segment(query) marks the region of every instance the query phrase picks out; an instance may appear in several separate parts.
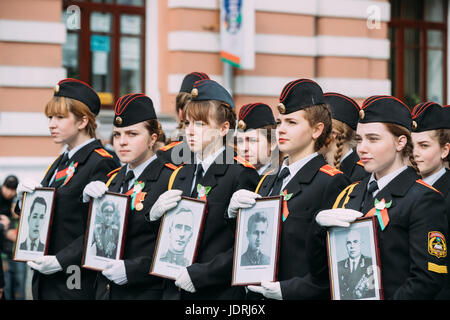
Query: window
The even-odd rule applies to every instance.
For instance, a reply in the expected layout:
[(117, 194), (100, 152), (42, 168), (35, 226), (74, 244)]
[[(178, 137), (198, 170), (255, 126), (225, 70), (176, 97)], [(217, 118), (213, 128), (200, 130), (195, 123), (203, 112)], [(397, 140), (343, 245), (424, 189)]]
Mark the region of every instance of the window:
[(80, 23), (75, 27), (67, 27), (67, 40), (63, 47), (63, 65), (67, 70), (67, 75), (87, 82), (98, 92), (102, 103), (102, 108), (111, 109), (118, 98), (124, 94), (144, 91), (145, 49), (145, 0), (84, 0), (72, 1), (64, 0), (63, 21), (69, 26), (68, 21), (78, 14)]
[(447, 1), (441, 0), (391, 0), (391, 21), (389, 25), (389, 35), (391, 42), (391, 59), (389, 68), (392, 84), (393, 94), (403, 100), (408, 106), (413, 107), (418, 103), (424, 101), (434, 101), (444, 105), (447, 100), (446, 90), (447, 84), (447, 58)]

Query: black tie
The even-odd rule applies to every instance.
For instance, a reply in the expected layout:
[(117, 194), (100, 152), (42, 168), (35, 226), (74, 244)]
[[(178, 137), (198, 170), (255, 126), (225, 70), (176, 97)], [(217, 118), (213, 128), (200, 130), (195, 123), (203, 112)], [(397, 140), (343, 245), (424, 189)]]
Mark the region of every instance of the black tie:
[(369, 183), (369, 184), (364, 201), (362, 205), (362, 212), (365, 214), (371, 209), (374, 207), (374, 203), (373, 194), (377, 189), (378, 191), (378, 185), (375, 179)]
[(192, 191), (191, 196), (192, 198), (196, 198), (198, 197), (197, 186), (199, 184), (203, 185), (203, 168), (201, 164), (197, 164), (195, 180), (194, 187)]
[(126, 193), (128, 191), (129, 187), (129, 182), (134, 178), (134, 174), (133, 170), (129, 170), (127, 173), (125, 178), (122, 183), (121, 188), (121, 193)]
[(284, 168), (283, 168), (277, 178), (271, 193), (272, 196), (275, 196), (280, 195), (281, 187), (282, 187), (284, 178), (286, 178), (290, 173), (289, 169), (286, 167)]
[(36, 246), (36, 245), (35, 241), (32, 241), (31, 246), (31, 251), (34, 251)]

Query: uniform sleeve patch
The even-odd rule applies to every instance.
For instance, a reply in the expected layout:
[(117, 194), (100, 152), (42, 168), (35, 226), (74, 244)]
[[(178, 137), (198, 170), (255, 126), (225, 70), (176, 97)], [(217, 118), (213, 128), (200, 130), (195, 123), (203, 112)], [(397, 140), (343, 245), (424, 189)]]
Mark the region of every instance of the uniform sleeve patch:
[(108, 158), (113, 158), (113, 156), (104, 149), (102, 148), (98, 148), (100, 149), (95, 149), (95, 153), (96, 152), (103, 157)]
[(432, 231), (428, 233), (428, 250), (429, 254), (437, 257), (438, 258), (446, 257), (447, 255), (447, 251), (446, 242), (445, 238), (441, 232), (436, 231)]
[(320, 168), (320, 171), (325, 173), (331, 176), (334, 176), (338, 174), (343, 174), (343, 172), (329, 165), (325, 165)]
[(447, 274), (448, 272), (447, 270), (447, 266), (443, 265), (439, 265), (429, 262), (428, 263), (428, 270), (434, 272), (443, 274)]
[(256, 168), (250, 163), (244, 159), (239, 156), (235, 156), (234, 159), (245, 167), (251, 168), (256, 170)]
[(169, 150), (179, 144), (183, 142), (181, 141), (175, 141), (177, 142), (173, 142), (167, 145), (160, 148), (161, 151), (165, 151)]

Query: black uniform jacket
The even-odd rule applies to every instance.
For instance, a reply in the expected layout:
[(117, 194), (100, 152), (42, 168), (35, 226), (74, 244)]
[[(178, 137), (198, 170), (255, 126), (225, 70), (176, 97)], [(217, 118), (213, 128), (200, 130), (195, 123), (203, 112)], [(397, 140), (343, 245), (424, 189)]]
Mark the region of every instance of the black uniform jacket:
[[(449, 233), (450, 231), (450, 170), (446, 168), (446, 173), (433, 184), (433, 187), (440, 191), (443, 195), (445, 198), (447, 213), (447, 219), (449, 223)], [(450, 300), (450, 277), (449, 275), (447, 283), (443, 290), (440, 293), (437, 298), (440, 299)], [(447, 260), (449, 261), (450, 257), (447, 256)]]
[[(288, 194), (292, 193), (292, 197), (287, 201), (289, 214), (286, 220), (282, 223), (278, 267), (278, 279), (281, 285), (282, 296), (284, 300), (293, 299), (314, 299), (329, 298), (328, 278), (318, 279), (312, 278), (308, 262), (309, 257), (307, 252), (310, 240), (309, 231), (315, 215), (318, 211), (331, 208), (338, 194), (350, 183), (342, 172), (328, 165), (322, 155), (318, 155), (305, 164), (289, 182), (285, 188)], [(269, 196), (278, 174), (267, 176), (260, 187), (259, 193), (263, 196)]]
[(194, 153), (191, 152), (189, 146), (185, 140), (179, 140), (181, 141), (176, 141), (169, 144), (161, 148), (157, 152), (157, 156), (165, 163), (171, 163), (177, 166), (184, 164), (194, 164)]
[[(194, 294), (183, 291), (179, 298), (186, 299), (202, 299), (206, 300), (223, 299), (242, 299), (245, 295), (244, 287), (231, 287), (231, 281), (233, 257), (235, 219), (228, 219), (227, 210), (230, 200), (234, 192), (241, 189), (255, 190), (259, 177), (256, 170), (252, 167), (243, 165), (234, 159), (235, 154), (233, 150), (227, 147), (224, 152), (219, 155), (204, 174), (203, 185), (212, 187), (207, 196), (207, 212), (195, 263), (187, 268), (190, 277), (196, 290)], [(196, 166), (191, 164), (183, 167), (176, 176), (172, 189), (182, 190), (184, 196), (190, 196)], [(168, 291), (173, 285), (174, 281), (168, 281)]]
[[(82, 193), (84, 188), (89, 182), (98, 180), (106, 182), (108, 178), (107, 174), (116, 168), (114, 160), (103, 148), (100, 140), (96, 140), (79, 149), (71, 158), (70, 162), (78, 163), (73, 176), (65, 185), (61, 185), (57, 188), (54, 211), (49, 240), (48, 255), (55, 255), (63, 270), (50, 275), (44, 275), (38, 272), (33, 272), (33, 299), (94, 299), (94, 281), (96, 272), (80, 268), (84, 243), (84, 237), (87, 225), (89, 203), (82, 203)], [(61, 160), (61, 155), (49, 168), (41, 183), (45, 187), (49, 186), (50, 181)], [(76, 286), (77, 281), (69, 279), (69, 277), (77, 277), (80, 276), (80, 287)], [(67, 282), (75, 284), (68, 287)], [(79, 267), (81, 273), (77, 273)]]
[(364, 170), (364, 166), (363, 165), (360, 161), (359, 157), (355, 150), (353, 149), (352, 153), (342, 161), (341, 160), (340, 168), (339, 168), (349, 179), (351, 183), (358, 181), (360, 181), (367, 176), (369, 176), (368, 172)]
[[(383, 232), (377, 222), (380, 255), (382, 280), (385, 299), (433, 299), (445, 283), (447, 274), (446, 257), (446, 248), (436, 249), (433, 242), (434, 235), (441, 233), (446, 246), (448, 224), (445, 212), (445, 203), (441, 194), (423, 183), (413, 169), (409, 167), (397, 176), (374, 197), (379, 200), (385, 199), (386, 203), (392, 202), (391, 206), (387, 209), (390, 221)], [(360, 211), (370, 177), (369, 176), (355, 186), (353, 190), (349, 195), (342, 198), (338, 207), (342, 207), (344, 202), (348, 200), (344, 207)]]
[[(125, 238), (123, 256), (128, 283), (124, 285), (117, 285), (109, 280), (99, 272), (96, 283), (96, 299), (153, 299), (161, 299), (163, 286), (163, 279), (149, 274), (150, 269), (159, 228), (159, 221), (149, 223), (148, 218), (148, 214), (152, 206), (161, 194), (167, 191), (169, 178), (173, 171), (164, 165), (165, 164), (157, 157), (144, 170), (137, 180), (146, 183), (142, 191), (147, 193), (143, 202), (143, 209), (139, 211), (138, 210), (129, 208), (129, 212), (125, 234)], [(120, 192), (121, 185), (126, 175), (126, 166), (123, 166), (112, 181), (109, 187), (109, 191), (114, 192)]]

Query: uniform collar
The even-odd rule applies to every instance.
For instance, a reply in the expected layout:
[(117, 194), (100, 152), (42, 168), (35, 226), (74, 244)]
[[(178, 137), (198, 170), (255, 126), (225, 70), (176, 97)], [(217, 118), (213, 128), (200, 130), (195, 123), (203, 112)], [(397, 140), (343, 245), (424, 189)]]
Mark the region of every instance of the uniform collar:
[(291, 164), (287, 165), (288, 161), (287, 157), (283, 162), (280, 172), (284, 167), (288, 168), (290, 173), (289, 174), (286, 179), (290, 179), (296, 175), (300, 170), (304, 166), (311, 160), (317, 156), (318, 154), (319, 153), (315, 152), (314, 153), (299, 160)]
[(406, 165), (386, 175), (378, 180), (375, 179), (374, 174), (374, 173), (371, 174), (367, 188), (369, 187), (371, 181), (377, 180), (376, 181), (378, 185), (378, 188), (374, 193), (373, 195), (376, 196), (376, 194), (391, 182), (395, 178), (401, 173), (408, 168)]
[(138, 179), (147, 166), (151, 164), (157, 157), (157, 156), (155, 153), (153, 156), (141, 164), (136, 167), (137, 168), (131, 169), (130, 170), (129, 165), (127, 165), (127, 167), (125, 175), (131, 170), (133, 171), (135, 179), (134, 177), (133, 181), (134, 180)]
[(200, 160), (197, 155), (196, 157), (197, 163), (202, 165), (203, 169), (203, 175), (205, 175), (211, 165), (216, 159), (225, 149), (225, 147), (223, 146), (220, 148), (214, 153), (205, 158), (206, 159)]
[(95, 138), (92, 138), (82, 143), (70, 150), (70, 151), (66, 149), (65, 153), (66, 152), (68, 152), (68, 158), (71, 159), (74, 155), (74, 154), (85, 146), (94, 141), (95, 141)]
[(423, 181), (432, 186), (446, 173), (446, 168), (444, 167), (442, 167), (439, 171), (425, 178), (423, 178)]

